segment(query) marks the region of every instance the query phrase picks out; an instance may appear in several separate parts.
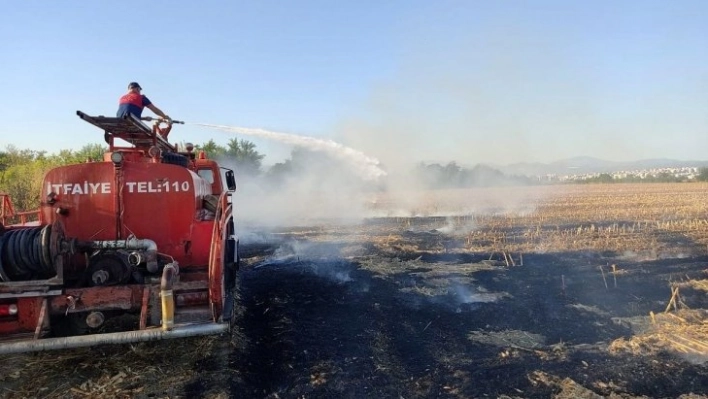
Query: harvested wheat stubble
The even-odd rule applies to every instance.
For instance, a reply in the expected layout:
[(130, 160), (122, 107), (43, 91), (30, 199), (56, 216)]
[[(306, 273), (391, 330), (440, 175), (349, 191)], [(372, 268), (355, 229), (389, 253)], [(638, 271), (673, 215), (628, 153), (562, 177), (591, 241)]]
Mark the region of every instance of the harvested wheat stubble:
[(708, 313), (704, 310), (693, 310), (683, 309), (675, 313), (663, 313), (649, 316), (653, 322), (647, 331), (627, 339), (621, 338), (614, 341), (608, 347), (609, 352), (614, 354), (625, 353), (640, 355), (655, 354), (662, 351), (694, 355), (699, 362), (703, 356), (703, 361), (708, 360)]

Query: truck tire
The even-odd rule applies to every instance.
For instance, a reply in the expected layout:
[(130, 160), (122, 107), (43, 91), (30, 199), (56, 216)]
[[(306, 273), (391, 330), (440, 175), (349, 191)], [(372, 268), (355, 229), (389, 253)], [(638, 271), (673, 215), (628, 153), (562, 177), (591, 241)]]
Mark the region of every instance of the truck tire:
[(245, 345), (246, 341), (246, 337), (243, 331), (243, 325), (242, 325), (245, 314), (245, 307), (242, 302), (240, 280), (238, 273), (234, 275), (234, 286), (228, 292), (226, 299), (229, 304), (224, 308), (229, 314), (224, 316), (229, 325), (229, 342), (232, 347), (242, 349)]

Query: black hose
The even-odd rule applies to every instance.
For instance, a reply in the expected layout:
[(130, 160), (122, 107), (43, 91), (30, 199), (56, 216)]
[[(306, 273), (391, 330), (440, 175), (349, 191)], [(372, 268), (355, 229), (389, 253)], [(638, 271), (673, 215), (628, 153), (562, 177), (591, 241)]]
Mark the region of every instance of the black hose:
[(4, 253), (3, 249), (5, 244), (5, 241), (3, 237), (3, 234), (0, 234), (0, 281), (10, 281), (10, 279), (3, 267), (3, 263)]
[(40, 232), (40, 230), (34, 229), (28, 233), (25, 241), (29, 244), (28, 257), (31, 263), (31, 264), (35, 265), (39, 263), (39, 259), (36, 256), (35, 239), (36, 235)]
[(41, 242), (42, 234), (42, 230), (36, 230), (33, 237), (33, 249), (34, 247), (33, 255), (35, 260), (33, 261), (38, 264), (42, 264), (42, 246)]
[(32, 269), (32, 271), (37, 272), (40, 270), (40, 265), (33, 264), (30, 254), (33, 248), (32, 249), (30, 245), (29, 238), (34, 229), (22, 229), (18, 235), (17, 242), (18, 240), (18, 245), (15, 249), (17, 252), (17, 258), (21, 259), (24, 265), (28, 268)]
[(14, 248), (18, 247), (17, 239), (19, 235), (16, 231), (9, 231), (2, 237), (6, 238), (7, 242), (4, 253), (8, 256), (7, 260), (8, 262), (6, 268), (11, 272), (15, 271), (13, 274), (22, 273), (14, 267), (19, 263), (15, 258), (15, 252)]
[(25, 228), (5, 231), (0, 237), (0, 281), (23, 281), (50, 278), (55, 275), (56, 271), (49, 256), (49, 241), (51, 226)]

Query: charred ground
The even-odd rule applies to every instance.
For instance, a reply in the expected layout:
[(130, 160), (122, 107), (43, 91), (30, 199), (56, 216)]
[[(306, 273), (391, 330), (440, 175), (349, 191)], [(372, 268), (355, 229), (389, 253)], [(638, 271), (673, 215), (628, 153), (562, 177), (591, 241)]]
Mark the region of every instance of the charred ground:
[[(244, 273), (243, 282), (246, 311), (243, 326), (245, 335), (256, 340), (247, 355), (235, 361), (245, 372), (235, 391), (250, 392), (257, 397), (457, 397), (548, 397), (563, 391), (563, 379), (568, 378), (600, 394), (624, 394), (629, 396), (674, 397), (691, 392), (705, 392), (708, 370), (667, 354), (645, 357), (606, 353), (610, 341), (633, 335), (632, 318), (663, 307), (668, 299), (668, 279), (700, 274), (706, 259), (623, 263), (624, 274), (606, 289), (597, 266), (608, 260), (588, 253), (563, 253), (525, 256), (523, 266), (507, 267), (504, 263), (473, 254), (440, 254), (382, 251), (359, 247), (361, 253), (351, 258), (316, 261), (291, 258), (263, 264)], [(434, 232), (408, 232), (408, 238), (429, 241)]]
[[(592, 227), (585, 221), (561, 223), (553, 221), (533, 226), (477, 218), (474, 229), (456, 227), (470, 224), (467, 218), (416, 217), (412, 218), (375, 218), (356, 225), (321, 225), (299, 228), (261, 230), (242, 237), (241, 316), (233, 335), (12, 356), (0, 364), (0, 393), (7, 398), (35, 397), (248, 398), (342, 398), (513, 397), (517, 398), (576, 397), (695, 397), (708, 393), (708, 368), (701, 354), (645, 345), (637, 352), (615, 344), (652, 330), (650, 311), (662, 316), (672, 293), (670, 283), (705, 280), (708, 266), (704, 240), (708, 231), (700, 222), (677, 225), (653, 223), (650, 228), (631, 218), (624, 222), (610, 220)], [(680, 307), (704, 318), (707, 305), (705, 291), (683, 290)], [(552, 239), (557, 251), (541, 244)], [(669, 317), (687, 318), (676, 310)], [(569, 240), (560, 246), (559, 237)]]

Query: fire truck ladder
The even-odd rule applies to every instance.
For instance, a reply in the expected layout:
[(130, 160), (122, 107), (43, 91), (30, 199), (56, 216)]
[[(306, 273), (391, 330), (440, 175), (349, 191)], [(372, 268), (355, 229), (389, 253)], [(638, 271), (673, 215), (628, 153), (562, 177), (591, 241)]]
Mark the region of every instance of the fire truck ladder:
[(115, 138), (121, 139), (131, 144), (137, 148), (149, 149), (151, 147), (156, 146), (164, 152), (175, 152), (176, 148), (172, 145), (161, 135), (154, 132), (139, 119), (133, 115), (129, 114), (121, 118), (117, 117), (93, 116), (89, 116), (81, 111), (77, 111), (77, 115), (85, 121), (105, 131), (106, 142), (113, 147), (113, 142)]

